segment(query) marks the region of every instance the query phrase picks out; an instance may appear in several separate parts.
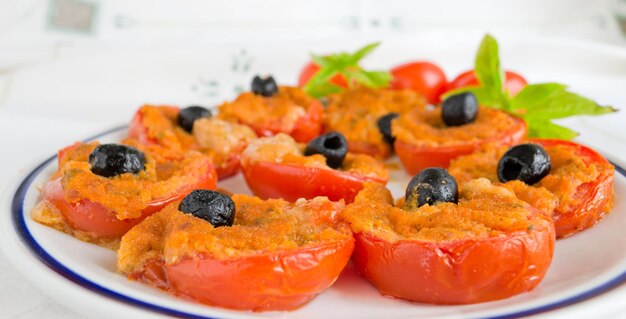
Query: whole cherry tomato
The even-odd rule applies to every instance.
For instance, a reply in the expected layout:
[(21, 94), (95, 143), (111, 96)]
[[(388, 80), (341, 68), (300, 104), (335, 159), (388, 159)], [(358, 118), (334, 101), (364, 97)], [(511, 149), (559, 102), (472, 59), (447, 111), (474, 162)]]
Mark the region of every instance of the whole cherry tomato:
[[(505, 71), (505, 80), (504, 87), (512, 97), (520, 91), (528, 84), (524, 77), (517, 73), (512, 71)], [(447, 91), (463, 87), (479, 85), (478, 79), (476, 77), (474, 70), (468, 70), (458, 75), (448, 86)]]
[[(308, 62), (301, 71), (299, 77), (298, 82), (298, 86), (302, 87), (302, 86), (306, 85), (310, 78), (311, 78), (318, 72), (320, 68), (312, 62)], [(342, 75), (338, 74), (331, 78), (330, 82), (340, 87), (347, 88), (348, 84), (345, 78)]]
[(416, 91), (422, 94), (430, 104), (436, 104), (440, 102), (440, 97), (447, 89), (448, 85), (448, 81), (445, 74), (441, 68), (432, 63), (424, 61), (417, 61), (400, 65), (395, 67), (390, 71), (393, 77), (391, 85), (391, 89), (408, 89)]

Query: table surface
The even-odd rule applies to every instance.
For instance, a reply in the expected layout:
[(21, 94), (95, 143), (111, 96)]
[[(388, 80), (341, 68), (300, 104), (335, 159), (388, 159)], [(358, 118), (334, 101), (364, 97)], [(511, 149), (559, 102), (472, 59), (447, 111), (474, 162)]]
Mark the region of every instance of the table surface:
[[(4, 155), (0, 161), (0, 189), (4, 189), (11, 184), (12, 178), (30, 165), (75, 140), (104, 130), (127, 121), (119, 112), (108, 114), (100, 109), (95, 117), (85, 113), (77, 115), (68, 111), (57, 112), (42, 105), (26, 108), (18, 101), (9, 99), (15, 90), (15, 75), (22, 70), (35, 67), (42, 61), (54, 59), (63, 54), (66, 47), (85, 47), (95, 52), (102, 47), (116, 46), (120, 43), (136, 44), (136, 39), (154, 35), (153, 25), (162, 25), (164, 43), (176, 42), (178, 35), (169, 33), (189, 25), (176, 25), (173, 21), (157, 20), (145, 15), (142, 8), (149, 4), (145, 1), (127, 1), (134, 5), (92, 2), (99, 4), (97, 8), (99, 31), (91, 34), (56, 33), (50, 22), (44, 22), (47, 11), (54, 9), (30, 0), (29, 4), (8, 1), (0, 4), (0, 17), (8, 12), (13, 12), (12, 19), (0, 19), (0, 109), (0, 147)], [(522, 3), (531, 5), (520, 9), (517, 20), (504, 17), (500, 21), (464, 22), (469, 28), (484, 29), (522, 29), (532, 33), (549, 33), (553, 35), (597, 41), (619, 45), (626, 43), (621, 35), (613, 18), (612, 4), (620, 1), (602, 1), (590, 6), (589, 1), (560, 1), (550, 7), (544, 7), (545, 19), (538, 18), (532, 5), (538, 5), (544, 1), (513, 1), (508, 3), (513, 5)], [(400, 15), (409, 6), (400, 1), (392, 1), (390, 6), (380, 9), (371, 0), (352, 1), (351, 6), (339, 7), (335, 25), (328, 26), (323, 32), (332, 33), (338, 28), (353, 38), (361, 32), (375, 32), (384, 38), (387, 33), (423, 30), (426, 23), (432, 23), (422, 10), (409, 19)], [(0, 317), (13, 318), (81, 318), (85, 317), (59, 305), (41, 293), (9, 264), (8, 257), (0, 253)], [(626, 112), (621, 112), (618, 118), (609, 121), (604, 131), (613, 131), (619, 140), (608, 146), (614, 157), (626, 158), (626, 148), (616, 148), (611, 145), (626, 145), (626, 135), (621, 124), (626, 123)], [(221, 22), (224, 28), (233, 28), (239, 42), (245, 40), (235, 22), (225, 20)], [(106, 23), (123, 26), (125, 22), (139, 27), (125, 33), (111, 27), (107, 27)], [(436, 27), (440, 29), (456, 28), (455, 21), (442, 19)], [(484, 5), (498, 8), (496, 1), (479, 1)], [(562, 13), (558, 4), (578, 9)], [(430, 5), (427, 1), (420, 1), (411, 6), (422, 7)], [(487, 16), (479, 7), (468, 11)], [(626, 318), (626, 312), (617, 312), (614, 318)], [(563, 19), (554, 24), (554, 14), (561, 14)], [(266, 21), (260, 23), (262, 28), (275, 28)], [(626, 97), (615, 97), (622, 105), (626, 105)], [(314, 16), (316, 12), (310, 12), (315, 19), (325, 19), (326, 15)], [(329, 34), (318, 34), (311, 39), (321, 39)], [(152, 38), (151, 46), (158, 45), (158, 39)], [(364, 22), (356, 27), (352, 25), (355, 21)], [(187, 0), (197, 6), (203, 6), (196, 1)], [(445, 1), (437, 9), (442, 9), (449, 1)], [(250, 5), (249, 1), (238, 1)], [(500, 12), (511, 12), (500, 8)], [(41, 94), (33, 90), (32, 95)], [(326, 1), (330, 5), (335, 1)], [(194, 28), (193, 33), (200, 32)]]

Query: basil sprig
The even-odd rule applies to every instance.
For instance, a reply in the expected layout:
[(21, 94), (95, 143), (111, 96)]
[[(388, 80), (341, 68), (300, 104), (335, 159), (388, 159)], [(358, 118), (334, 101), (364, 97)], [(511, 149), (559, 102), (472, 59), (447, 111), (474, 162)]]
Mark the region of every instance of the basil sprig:
[(314, 97), (320, 98), (335, 93), (341, 92), (343, 88), (330, 82), (335, 75), (342, 75), (346, 80), (349, 87), (356, 85), (361, 85), (372, 88), (380, 88), (387, 87), (392, 78), (391, 74), (386, 71), (368, 71), (363, 69), (359, 64), (362, 59), (373, 51), (381, 43), (371, 43), (351, 54), (346, 52), (323, 56), (312, 55), (312, 60), (320, 69), (309, 80), (303, 88), (305, 92)]
[(464, 92), (471, 92), (475, 94), (481, 105), (506, 111), (525, 120), (528, 126), (528, 137), (571, 139), (579, 135), (575, 131), (552, 122), (552, 120), (578, 115), (599, 115), (613, 112), (617, 110), (609, 106), (602, 106), (592, 100), (568, 91), (566, 85), (558, 83), (549, 83), (529, 84), (514, 96), (510, 96), (508, 91), (504, 88), (505, 75), (500, 63), (497, 41), (491, 36), (487, 34), (483, 39), (476, 56), (475, 63), (475, 73), (480, 85), (461, 88), (445, 94), (444, 98), (453, 95)]

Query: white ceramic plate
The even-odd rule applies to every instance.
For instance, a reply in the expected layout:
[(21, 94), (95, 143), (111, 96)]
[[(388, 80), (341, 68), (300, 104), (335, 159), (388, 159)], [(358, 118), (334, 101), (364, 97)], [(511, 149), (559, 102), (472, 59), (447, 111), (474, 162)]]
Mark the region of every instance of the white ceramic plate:
[[(113, 317), (127, 317), (168, 315), (189, 318), (239, 318), (248, 317), (271, 318), (282, 317), (287, 314), (278, 312), (258, 313), (237, 312), (201, 305), (175, 298), (168, 294), (139, 283), (129, 281), (115, 271), (116, 256), (113, 251), (79, 241), (65, 234), (34, 222), (29, 216), (30, 209), (36, 204), (39, 194), (38, 188), (56, 170), (56, 157), (52, 156), (28, 172), (16, 185), (15, 191), (8, 193), (4, 203), (11, 203), (11, 214), (3, 214), (1, 218), (3, 245), (9, 256), (36, 284), (62, 300), (71, 307), (81, 309), (92, 307), (97, 314), (105, 311)], [(557, 242), (553, 263), (544, 281), (535, 290), (505, 300), (466, 306), (440, 306), (419, 304), (382, 297), (374, 288), (348, 268), (334, 285), (310, 303), (298, 310), (288, 313), (289, 318), (397, 318), (418, 317), (451, 318), (462, 316), (486, 318), (514, 318), (548, 311), (576, 303), (603, 293), (626, 281), (626, 251), (614, 247), (626, 247), (626, 202), (618, 195), (614, 211), (598, 225), (575, 236)], [(236, 192), (249, 193), (240, 175), (224, 181), (220, 186)], [(123, 126), (93, 137), (103, 141), (117, 141), (125, 136), (127, 130)], [(402, 171), (395, 171), (389, 187), (399, 196), (408, 178)], [(626, 181), (624, 169), (618, 168), (615, 181), (616, 194), (626, 193)]]

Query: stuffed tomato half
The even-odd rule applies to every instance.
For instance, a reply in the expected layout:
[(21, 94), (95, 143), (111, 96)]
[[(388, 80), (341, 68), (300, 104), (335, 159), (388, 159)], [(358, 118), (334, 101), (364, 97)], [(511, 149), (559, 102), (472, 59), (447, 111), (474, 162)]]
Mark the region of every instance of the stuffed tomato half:
[(349, 260), (354, 246), (353, 238), (349, 227), (337, 219), (344, 204), (332, 202), (325, 198), (318, 198), (291, 203), (281, 200), (262, 200), (256, 197), (241, 195), (228, 196), (214, 191), (196, 190), (181, 201), (173, 203), (160, 212), (148, 218), (130, 231), (123, 237), (118, 256), (118, 270), (133, 279), (147, 283), (178, 296), (189, 298), (205, 304), (233, 309), (258, 311), (291, 310), (300, 307), (333, 284)]
[(58, 171), (43, 186), (41, 192), (41, 201), (31, 212), (35, 220), (63, 231), (83, 240), (114, 248), (119, 244), (119, 240), (128, 230), (148, 216), (158, 211), (168, 204), (182, 198), (194, 189), (199, 187), (213, 189), (216, 185), (216, 174), (209, 158), (199, 153), (173, 153), (160, 148), (152, 147), (145, 148), (138, 144), (134, 146), (123, 144), (102, 144), (94, 143), (78, 143), (60, 151), (58, 155)]
[(281, 198), (291, 202), (301, 198), (310, 199), (319, 196), (325, 196), (334, 201), (343, 200), (347, 202), (352, 202), (357, 193), (362, 189), (365, 182), (375, 182), (385, 185), (388, 179), (388, 174), (382, 164), (368, 155), (348, 153), (347, 142), (341, 133), (332, 132), (318, 136), (306, 145), (297, 144), (290, 136), (282, 134), (272, 137), (259, 139), (251, 143), (249, 147), (244, 151), (242, 159), (242, 171), (248, 185), (254, 194), (262, 198)]
[(494, 143), (505, 145), (512, 145), (520, 142), (526, 137), (527, 129), (526, 123), (521, 119), (502, 111), (486, 107), (479, 106), (475, 96), (471, 93), (463, 93), (444, 100), (441, 107), (416, 110), (401, 116), (392, 122), (392, 132), (395, 138), (395, 150), (405, 169), (410, 174), (415, 174), (427, 167), (448, 167), (451, 160), (463, 155), (471, 154), (485, 144)]
[(500, 182), (505, 187), (515, 192), (518, 197), (552, 217), (555, 224), (556, 234), (559, 238), (569, 236), (593, 226), (609, 213), (613, 206), (614, 192), (613, 188), (614, 168), (604, 157), (588, 147), (569, 141), (549, 139), (532, 139), (525, 143), (511, 147), (490, 145), (473, 154), (459, 158), (451, 163), (450, 172), (460, 181), (466, 181), (474, 178), (485, 177), (495, 183)]
[[(446, 173), (419, 179), (417, 175), (407, 189), (407, 198), (394, 205), (390, 192), (380, 185), (369, 184), (345, 210), (343, 216), (350, 224), (355, 234), (355, 251), (352, 258), (355, 269), (384, 295), (419, 302), (438, 304), (469, 304), (501, 299), (531, 290), (541, 282), (552, 260), (555, 238), (553, 224), (534, 208), (515, 197), (513, 193), (504, 188), (492, 185), (487, 179), (474, 180), (463, 185), (457, 196), (455, 183)], [(433, 168), (422, 171), (432, 175)]]
[(176, 151), (186, 151), (193, 150), (201, 152), (210, 157), (220, 179), (231, 176), (238, 172), (241, 153), (251, 140), (256, 139), (256, 134), (247, 126), (229, 122), (213, 117), (211, 111), (199, 106), (192, 106), (181, 109), (177, 107), (145, 105), (136, 111), (129, 128), (129, 137), (136, 140), (145, 145), (158, 145)]
[(252, 82), (250, 91), (242, 93), (234, 100), (223, 104), (219, 107), (218, 117), (229, 122), (245, 124), (254, 130), (258, 136), (268, 137), (281, 133), (285, 133), (291, 136), (298, 142), (307, 142), (321, 133), (323, 108), (322, 104), (317, 100), (307, 95), (300, 87), (278, 86), (271, 76), (264, 78), (256, 76)]

